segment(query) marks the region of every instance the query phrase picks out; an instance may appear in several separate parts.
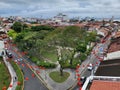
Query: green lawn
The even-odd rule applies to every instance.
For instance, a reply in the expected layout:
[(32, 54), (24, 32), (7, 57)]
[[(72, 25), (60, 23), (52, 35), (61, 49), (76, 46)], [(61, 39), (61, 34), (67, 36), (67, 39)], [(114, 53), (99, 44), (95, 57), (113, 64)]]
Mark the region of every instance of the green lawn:
[(55, 82), (60, 83), (61, 83), (67, 80), (67, 78), (71, 75), (67, 72), (64, 72), (63, 76), (60, 75), (60, 72), (56, 71), (54, 71), (49, 74), (49, 75)]
[(22, 85), (17, 86), (16, 89), (17, 90), (22, 90), (23, 82), (23, 75), (20, 69), (17, 64), (13, 61), (11, 61), (11, 63), (17, 75), (18, 79), (19, 82), (20, 80), (21, 84)]
[(52, 61), (52, 62), (56, 62), (57, 60), (57, 54), (53, 53), (46, 52), (46, 54), (45, 52), (43, 56), (48, 59)]
[(3, 61), (1, 57), (0, 58), (0, 90), (2, 90), (2, 87), (6, 86), (8, 89), (10, 82), (11, 78), (8, 70)]
[(42, 54), (43, 57), (48, 59), (52, 61), (52, 62), (56, 62), (58, 59), (57, 60), (58, 56), (57, 58), (57, 52), (55, 48), (51, 47), (49, 48), (47, 49), (49, 50), (45, 50)]

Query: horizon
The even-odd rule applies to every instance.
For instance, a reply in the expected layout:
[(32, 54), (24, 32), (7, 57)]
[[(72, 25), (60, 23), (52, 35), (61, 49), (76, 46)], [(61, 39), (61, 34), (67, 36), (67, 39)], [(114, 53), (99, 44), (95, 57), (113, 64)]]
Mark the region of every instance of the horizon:
[(67, 15), (71, 18), (74, 17), (78, 17), (82, 18), (87, 17), (104, 18), (111, 18), (113, 15), (116, 18), (120, 18), (120, 13), (118, 13), (120, 8), (120, 1), (118, 0), (103, 0), (99, 1), (95, 0), (63, 0), (51, 0), (54, 2), (52, 2), (49, 0), (31, 0), (16, 0), (18, 1), (12, 0), (1, 0), (0, 3), (1, 8), (0, 9), (0, 16), (8, 17), (9, 16), (13, 16), (30, 17), (48, 18), (49, 18), (54, 16), (61, 12)]

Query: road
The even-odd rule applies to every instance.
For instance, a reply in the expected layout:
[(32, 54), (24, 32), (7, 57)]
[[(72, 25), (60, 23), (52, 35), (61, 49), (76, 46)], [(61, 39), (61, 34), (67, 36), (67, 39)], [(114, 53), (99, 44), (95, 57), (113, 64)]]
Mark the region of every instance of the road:
[[(26, 66), (26, 63), (24, 62), (25, 59), (23, 57), (20, 57), (20, 55), (18, 53), (15, 52), (13, 46), (10, 45), (10, 44), (8, 44), (9, 45), (8, 47), (10, 51), (13, 54), (13, 58), (14, 60), (17, 60), (19, 59), (22, 58), (23, 60), (20, 61), (20, 63), (18, 64), (23, 72), (24, 74), (25, 81), (24, 81), (24, 90), (49, 90), (41, 82), (37, 76), (34, 77), (32, 76), (33, 72), (31, 71), (31, 69)], [(26, 79), (26, 78), (28, 78)], [(27, 80), (27, 79), (29, 79)], [(24, 66), (23, 66), (24, 65)]]
[[(103, 55), (99, 52), (102, 52), (100, 50), (101, 46), (104, 50), (107, 49), (110, 42), (110, 37), (108, 37), (107, 36), (106, 41), (105, 43), (101, 43), (97, 44), (97, 46), (92, 50), (96, 51), (95, 54), (91, 53), (92, 54), (88, 57), (90, 58), (86, 58), (88, 59), (83, 62), (84, 63), (88, 63), (88, 62), (93, 64), (95, 69), (97, 67), (99, 66), (95, 64), (97, 63), (96, 62), (100, 63), (100, 62), (96, 56), (100, 57)], [(91, 71), (87, 70), (87, 68), (86, 66), (82, 73), (80, 73), (81, 77), (88, 77), (93, 73)], [(79, 86), (77, 86), (72, 90), (79, 90)]]

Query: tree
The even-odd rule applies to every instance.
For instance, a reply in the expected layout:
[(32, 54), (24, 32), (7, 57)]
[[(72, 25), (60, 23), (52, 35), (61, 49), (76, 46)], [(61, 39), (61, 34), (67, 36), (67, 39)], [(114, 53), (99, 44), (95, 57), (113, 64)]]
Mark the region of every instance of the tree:
[(66, 55), (61, 54), (61, 60), (58, 60), (60, 65), (60, 75), (63, 76), (63, 70), (65, 66), (66, 62), (66, 61), (68, 58), (68, 56)]
[(12, 29), (8, 31), (10, 32), (6, 33), (11, 37), (13, 38), (11, 39), (15, 39), (17, 37), (17, 33), (13, 30)]
[(70, 63), (72, 66), (74, 57), (76, 51), (74, 50), (76, 49), (74, 49), (71, 54), (70, 59)]
[(60, 67), (60, 75), (63, 76), (63, 68), (61, 64)]
[(42, 26), (33, 26), (31, 27), (32, 31), (36, 31), (45, 30), (51, 31), (54, 30), (54, 27), (45, 25), (40, 25)]
[(21, 32), (22, 28), (22, 24), (19, 22), (15, 22), (12, 27), (12, 30), (13, 28), (16, 32), (20, 33), (18, 32)]
[(77, 47), (76, 46), (76, 51), (78, 51), (84, 53), (86, 52), (87, 48), (86, 49), (86, 44), (84, 43), (79, 43)]
[(16, 36), (15, 40), (16, 42), (20, 42), (23, 38), (23, 34), (20, 34)]
[(64, 70), (63, 66), (64, 62), (63, 60), (59, 60), (60, 68), (60, 75), (63, 76), (63, 68)]
[(23, 26), (22, 24), (23, 30), (27, 28), (28, 28), (27, 24), (23, 24)]

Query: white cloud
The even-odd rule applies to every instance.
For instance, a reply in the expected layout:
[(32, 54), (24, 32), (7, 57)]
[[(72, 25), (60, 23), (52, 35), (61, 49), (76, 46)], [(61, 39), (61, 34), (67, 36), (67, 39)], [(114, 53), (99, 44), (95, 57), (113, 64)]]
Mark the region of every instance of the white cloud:
[[(119, 10), (120, 12), (120, 0), (0, 0), (0, 7), (1, 5), (0, 11), (1, 15), (14, 15), (31, 16), (42, 16), (40, 15), (47, 16), (52, 16), (57, 13), (59, 12), (63, 12), (69, 14), (71, 16), (87, 16), (104, 17), (109, 17), (113, 15), (115, 16), (119, 16), (120, 15)], [(4, 11), (5, 13), (2, 12)]]

